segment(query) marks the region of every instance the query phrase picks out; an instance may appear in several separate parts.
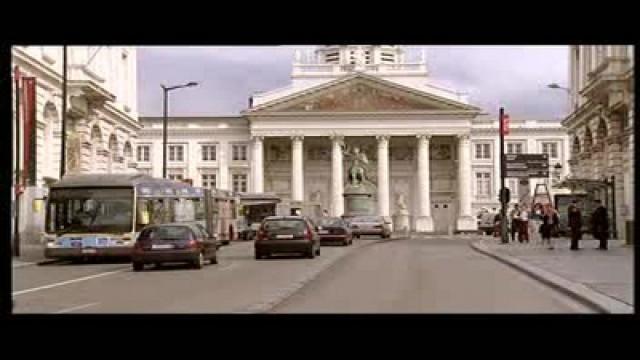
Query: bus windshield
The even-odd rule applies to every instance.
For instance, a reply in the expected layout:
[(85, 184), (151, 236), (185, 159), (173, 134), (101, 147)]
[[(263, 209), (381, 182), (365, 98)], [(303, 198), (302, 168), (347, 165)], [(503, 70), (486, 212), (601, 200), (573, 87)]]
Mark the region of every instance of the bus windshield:
[(51, 233), (95, 233), (99, 232), (114, 233), (122, 233), (131, 231), (133, 223), (133, 189), (84, 189), (51, 189), (47, 211), (47, 231)]

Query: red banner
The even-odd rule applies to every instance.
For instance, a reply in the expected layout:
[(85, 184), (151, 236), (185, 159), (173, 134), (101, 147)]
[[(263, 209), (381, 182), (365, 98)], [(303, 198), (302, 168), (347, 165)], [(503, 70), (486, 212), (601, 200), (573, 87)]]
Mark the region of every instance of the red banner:
[(502, 120), (501, 118), (502, 124), (502, 135), (507, 135), (509, 134), (509, 130), (510, 118), (508, 114), (504, 114)]
[(22, 97), (23, 101), (24, 127), (23, 167), (24, 179), (28, 185), (36, 185), (36, 111), (37, 107), (36, 98), (36, 77), (23, 77), (23, 93)]

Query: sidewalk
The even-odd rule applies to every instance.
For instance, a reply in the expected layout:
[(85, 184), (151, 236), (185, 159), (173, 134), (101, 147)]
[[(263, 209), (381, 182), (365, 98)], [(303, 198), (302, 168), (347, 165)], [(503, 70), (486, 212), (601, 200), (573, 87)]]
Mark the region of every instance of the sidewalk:
[(588, 238), (581, 241), (579, 251), (570, 251), (568, 238), (553, 238), (555, 249), (551, 250), (533, 240), (528, 244), (515, 243), (501, 244), (499, 238), (487, 237), (473, 243), (474, 249), (483, 252), (523, 271), (534, 277), (571, 295), (598, 307), (605, 312), (622, 312), (633, 311), (634, 302), (633, 265), (634, 248), (618, 240), (609, 240), (609, 251), (596, 250), (599, 242)]
[(16, 258), (17, 257), (12, 257), (12, 267), (15, 268), (21, 267), (23, 266), (34, 265), (38, 263), (51, 261), (51, 259), (46, 259), (44, 256), (44, 248), (42, 245), (28, 244), (22, 244), (20, 248), (20, 256)]

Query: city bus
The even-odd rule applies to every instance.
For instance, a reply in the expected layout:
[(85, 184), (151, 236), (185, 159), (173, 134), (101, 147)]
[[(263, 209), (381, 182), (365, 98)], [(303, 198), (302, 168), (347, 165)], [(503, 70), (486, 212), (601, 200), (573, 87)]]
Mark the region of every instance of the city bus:
[(67, 258), (81, 258), (110, 256), (117, 257), (129, 257), (138, 233), (147, 225), (180, 222), (200, 222), (211, 234), (215, 235), (216, 221), (209, 190), (191, 186), (186, 183), (154, 178), (141, 174), (81, 174), (66, 176), (61, 180), (51, 185), (46, 205), (45, 222), (45, 230), (43, 237), (45, 257), (54, 259)]

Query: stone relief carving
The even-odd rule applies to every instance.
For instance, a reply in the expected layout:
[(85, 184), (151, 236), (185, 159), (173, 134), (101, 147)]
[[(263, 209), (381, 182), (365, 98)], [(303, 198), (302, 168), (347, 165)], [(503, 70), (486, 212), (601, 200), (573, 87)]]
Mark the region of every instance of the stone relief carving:
[(312, 145), (314, 146), (310, 146), (307, 150), (307, 159), (309, 160), (331, 161), (331, 151), (329, 148), (318, 145)]
[(274, 143), (276, 144), (270, 144), (268, 154), (269, 152), (268, 159), (270, 161), (290, 161), (291, 151), (290, 146), (284, 144), (280, 144)]
[(320, 190), (317, 190), (312, 193), (310, 198), (311, 202), (315, 202), (320, 203), (321, 201), (321, 195), (322, 195)]
[(407, 146), (400, 146), (396, 147), (390, 148), (390, 153), (391, 157), (393, 160), (402, 161), (412, 161), (414, 157), (414, 148)]
[(337, 89), (325, 94), (320, 95), (301, 103), (281, 109), (281, 111), (365, 111), (390, 110), (426, 110), (435, 109), (438, 107), (412, 99), (394, 94), (388, 91), (382, 90), (364, 83), (357, 83), (341, 88)]
[(431, 160), (452, 160), (452, 148), (451, 144), (430, 144), (430, 149), (429, 151)]

